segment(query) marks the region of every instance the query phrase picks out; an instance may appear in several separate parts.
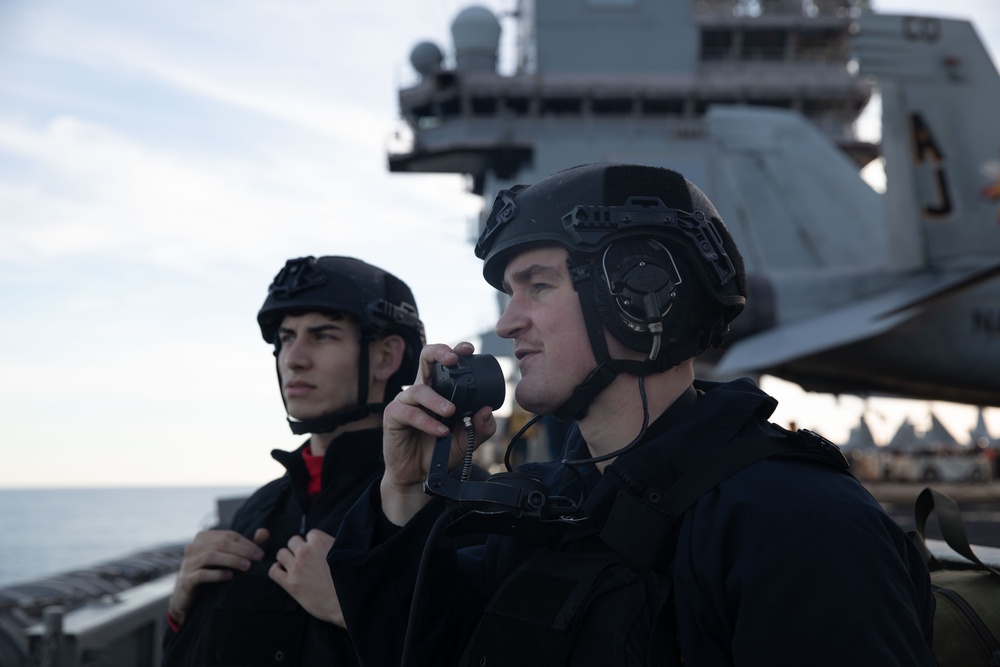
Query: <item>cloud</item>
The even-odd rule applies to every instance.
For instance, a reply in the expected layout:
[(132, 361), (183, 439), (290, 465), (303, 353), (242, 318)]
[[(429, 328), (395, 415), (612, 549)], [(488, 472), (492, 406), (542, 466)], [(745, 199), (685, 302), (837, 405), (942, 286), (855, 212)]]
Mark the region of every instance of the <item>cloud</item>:
[[(193, 95), (267, 117), (340, 142), (365, 146), (374, 138), (386, 135), (391, 125), (391, 88), (386, 84), (383, 91), (371, 85), (370, 70), (385, 58), (384, 50), (373, 44), (369, 32), (357, 26), (346, 32), (342, 26), (349, 22), (342, 14), (312, 3), (294, 10), (278, 10), (270, 3), (229, 3), (220, 3), (226, 16), (212, 3), (197, 4), (163, 14), (162, 22), (129, 21), (127, 10), (120, 18), (107, 9), (115, 3), (104, 3), (105, 11), (76, 14), (67, 5), (26, 31), (24, 48), (36, 57), (87, 70), (102, 77), (118, 76), (135, 84), (156, 84), (173, 88), (176, 94)], [(379, 18), (390, 38), (395, 23)], [(385, 113), (372, 113), (376, 99)], [(255, 48), (247, 50), (247, 40), (256, 40)], [(374, 10), (368, 10), (368, 20), (374, 24)], [(360, 40), (366, 44), (363, 51), (358, 50)]]
[[(0, 185), (0, 209), (9, 212), (0, 223), (0, 258), (10, 262), (35, 261), (44, 257), (97, 252), (141, 257), (158, 264), (174, 266), (222, 258), (247, 259), (269, 254), (277, 238), (315, 241), (335, 235), (341, 244), (356, 245), (377, 236), (389, 247), (401, 241), (410, 242), (444, 230), (455, 195), (461, 196), (460, 180), (426, 177), (389, 183), (376, 161), (344, 150), (336, 159), (325, 160), (312, 149), (279, 153), (266, 146), (259, 149), (272, 155), (266, 163), (238, 153), (221, 158), (188, 150), (174, 152), (75, 117), (61, 117), (39, 128), (0, 117), (0, 149), (26, 165), (23, 176), (10, 174)], [(454, 184), (450, 191), (425, 185), (444, 181)], [(470, 198), (467, 213), (478, 205), (478, 199)]]

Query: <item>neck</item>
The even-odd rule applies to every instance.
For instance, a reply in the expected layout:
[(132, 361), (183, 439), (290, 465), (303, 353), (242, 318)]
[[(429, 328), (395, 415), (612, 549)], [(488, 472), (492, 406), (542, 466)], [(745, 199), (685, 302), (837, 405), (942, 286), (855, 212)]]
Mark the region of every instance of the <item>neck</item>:
[[(623, 448), (639, 435), (643, 421), (643, 408), (637, 376), (621, 374), (590, 404), (586, 416), (578, 422), (582, 435), (587, 443), (592, 457), (599, 457)], [(645, 377), (645, 388), (648, 405), (648, 420), (650, 424), (664, 413), (694, 380), (693, 363), (687, 361), (662, 373), (653, 374)], [(597, 464), (598, 469), (602, 471), (613, 459)]]
[(311, 433), (309, 441), (310, 453), (315, 456), (325, 456), (327, 450), (331, 442), (344, 433), (374, 428), (378, 428), (381, 424), (380, 415), (371, 415), (365, 419), (344, 424), (333, 431), (326, 433)]

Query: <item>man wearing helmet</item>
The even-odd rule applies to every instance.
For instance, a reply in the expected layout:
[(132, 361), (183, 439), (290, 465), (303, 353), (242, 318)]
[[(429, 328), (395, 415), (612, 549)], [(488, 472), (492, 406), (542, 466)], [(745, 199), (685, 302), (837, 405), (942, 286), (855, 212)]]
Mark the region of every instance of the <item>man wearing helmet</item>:
[[(487, 281), (510, 297), (495, 331), (511, 341), (521, 375), (515, 398), (525, 409), (574, 421), (559, 461), (531, 465), (490, 481), (510, 494), (479, 486), (482, 504), (468, 491), (457, 508), (423, 492), (436, 439), (449, 433), (439, 420), (456, 410), (428, 384), (435, 363), (451, 366), (473, 350), (469, 344), (427, 346), (421, 355), (419, 380), (387, 406), (384, 423), (385, 474), (347, 515), (329, 559), (349, 630), (366, 664), (562, 665), (760, 665), (933, 665), (929, 647), (933, 605), (928, 575), (915, 546), (851, 475), (835, 446), (808, 432), (792, 433), (766, 421), (777, 403), (747, 378), (723, 384), (694, 380), (693, 357), (723, 342), (729, 324), (744, 307), (747, 291), (741, 257), (719, 214), (701, 191), (675, 171), (636, 165), (596, 164), (565, 170), (528, 187), (500, 192), (476, 248)], [(476, 550), (449, 547), (449, 536), (462, 527), (494, 533)], [(479, 440), (496, 428), (488, 407), (471, 418)], [(422, 552), (428, 557), (420, 572), (405, 564)], [(455, 434), (450, 463), (459, 461), (460, 434)]]
[(202, 531), (187, 548), (169, 606), (170, 626), (164, 644), (164, 665), (354, 665), (356, 659), (342, 620), (326, 557), (343, 515), (364, 489), (381, 474), (381, 414), (385, 403), (414, 378), (425, 335), (411, 290), (395, 276), (355, 258), (329, 257), (290, 259), (274, 279), (257, 318), (264, 340), (274, 346), (279, 385), (292, 433), (310, 436), (294, 453), (275, 449), (271, 454), (288, 472), (255, 492), (235, 515), (230, 530)]

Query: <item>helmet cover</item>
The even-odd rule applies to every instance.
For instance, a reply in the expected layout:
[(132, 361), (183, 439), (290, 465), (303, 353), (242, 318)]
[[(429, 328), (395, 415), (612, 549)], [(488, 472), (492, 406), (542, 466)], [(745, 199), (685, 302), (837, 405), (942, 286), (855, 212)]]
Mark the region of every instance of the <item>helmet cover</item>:
[(268, 295), (257, 316), (262, 336), (265, 341), (281, 347), (277, 337), (278, 329), (285, 315), (312, 312), (340, 312), (354, 317), (358, 322), (363, 345), (379, 336), (398, 335), (403, 338), (406, 348), (401, 366), (387, 384), (387, 398), (393, 396), (416, 376), (420, 351), (425, 343), (424, 328), (419, 316), (414, 297), (409, 287), (393, 274), (355, 258), (339, 256), (325, 256), (318, 258), (309, 256), (288, 260), (268, 287)]
[(484, 278), (501, 291), (506, 263), (515, 255), (534, 246), (558, 244), (569, 250), (571, 265), (590, 264), (594, 278), (594, 299), (603, 324), (615, 338), (635, 350), (650, 350), (652, 336), (634, 311), (634, 302), (618, 288), (634, 282), (659, 298), (659, 307), (650, 306), (663, 322), (666, 345), (684, 344), (677, 353), (691, 356), (720, 343), (728, 325), (744, 308), (747, 290), (742, 258), (718, 212), (702, 191), (674, 170), (641, 165), (600, 163), (565, 169), (531, 186), (521, 185), (499, 192), (476, 247), (476, 255), (484, 261)]

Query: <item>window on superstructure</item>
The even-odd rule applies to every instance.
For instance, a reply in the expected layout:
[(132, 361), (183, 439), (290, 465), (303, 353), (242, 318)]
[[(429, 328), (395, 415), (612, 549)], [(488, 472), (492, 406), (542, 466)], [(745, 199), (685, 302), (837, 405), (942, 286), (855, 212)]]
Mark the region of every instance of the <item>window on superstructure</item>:
[(650, 99), (648, 98), (643, 100), (641, 113), (645, 116), (678, 116), (683, 114), (684, 110), (684, 100), (677, 98), (670, 98)]
[(630, 115), (633, 113), (634, 105), (632, 98), (608, 98), (606, 99), (593, 99), (591, 106), (592, 110), (595, 115)]
[(546, 98), (542, 100), (541, 107), (541, 115), (580, 115), (582, 108), (582, 99), (573, 97), (559, 97), (555, 98)]
[(834, 30), (823, 30), (821, 31), (805, 31), (799, 34), (796, 52), (796, 59), (803, 61), (834, 61), (846, 58), (846, 43), (841, 32)]
[(733, 32), (730, 30), (706, 29), (701, 34), (701, 61), (708, 61), (727, 60), (732, 57), (733, 41)]
[(491, 116), (496, 114), (498, 106), (497, 98), (493, 97), (484, 97), (479, 96), (471, 98), (471, 110), (473, 115), (478, 116)]
[(771, 108), (775, 108), (792, 109), (794, 103), (792, 99), (788, 98), (782, 98), (761, 96), (748, 99), (746, 103), (750, 106), (759, 106)]
[(750, 60), (780, 60), (784, 57), (788, 33), (780, 30), (747, 30), (744, 35), (741, 53), (741, 59)]
[(440, 98), (437, 103), (439, 114), (443, 118), (460, 116), (461, 112), (461, 103), (459, 97), (454, 95), (450, 95), (445, 97)]
[(423, 104), (414, 106), (410, 109), (409, 114), (416, 119), (420, 119), (434, 115), (434, 108), (429, 104)]
[(510, 97), (505, 100), (505, 110), (515, 116), (526, 116), (529, 112), (530, 106), (528, 98), (524, 97)]
[(695, 104), (695, 115), (700, 116), (704, 115), (711, 104), (717, 103), (716, 101), (704, 100), (698, 99)]

